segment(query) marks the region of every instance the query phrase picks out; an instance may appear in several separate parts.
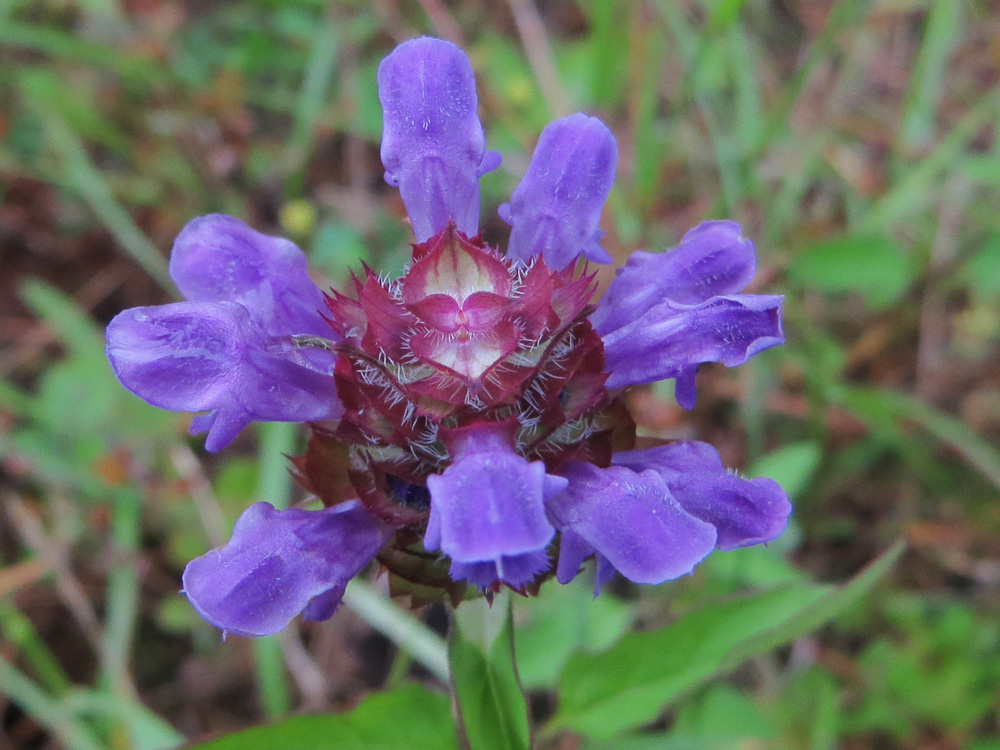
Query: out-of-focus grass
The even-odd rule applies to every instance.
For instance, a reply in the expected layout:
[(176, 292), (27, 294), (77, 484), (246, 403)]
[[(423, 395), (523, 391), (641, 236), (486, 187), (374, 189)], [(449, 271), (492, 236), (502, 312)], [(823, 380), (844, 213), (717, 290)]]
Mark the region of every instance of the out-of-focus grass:
[[(224, 644), (176, 596), (183, 562), (215, 544), (251, 499), (294, 501), (281, 453), (295, 449), (296, 433), (278, 425), (247, 436), (223, 457), (193, 460), (184, 417), (157, 412), (120, 389), (104, 359), (100, 326), (123, 307), (170, 301), (165, 255), (179, 228), (194, 215), (223, 210), (301, 243), (326, 281), (340, 283), (364, 261), (384, 270), (400, 269), (408, 249), (401, 202), (381, 181), (375, 68), (393, 44), (415, 34), (460, 32), (479, 75), (482, 112), (491, 146), (505, 152), (505, 166), (483, 180), (485, 229), (493, 242), (505, 236), (494, 211), (523, 173), (534, 138), (553, 112), (565, 106), (601, 114), (621, 140), (619, 179), (604, 218), (608, 248), (621, 263), (633, 248), (665, 248), (703, 217), (735, 217), (759, 246), (758, 289), (786, 292), (787, 346), (760, 356), (737, 373), (705, 367), (698, 409), (684, 416), (661, 387), (630, 394), (645, 435), (710, 439), (730, 463), (773, 475), (793, 490), (798, 509), (791, 532), (771, 547), (716, 555), (692, 578), (654, 590), (624, 588), (592, 605), (585, 591), (544, 592), (515, 610), (525, 643), (522, 671), (537, 690), (549, 690), (568, 649), (604, 648), (634, 622), (663, 623), (672, 611), (716, 595), (812, 576), (841, 580), (902, 534), (912, 545), (885, 596), (832, 628), (686, 699), (650, 734), (616, 740), (613, 747), (721, 746), (755, 739), (792, 747), (995, 747), (1000, 729), (995, 697), (1000, 680), (988, 657), (999, 646), (1000, 514), (1000, 393), (994, 364), (1000, 345), (1000, 182), (998, 54), (999, 11), (988, 2), (691, 0), (470, 3), (238, 2), (220, 4), (45, 0), (0, 4), (0, 513), (0, 725), (16, 746), (36, 746), (50, 737), (68, 747), (153, 748), (296, 709), (342, 706), (410, 668), (391, 641), (441, 673), (435, 637), (370, 590), (355, 598), (358, 611), (252, 646), (236, 638)], [(371, 636), (365, 616), (391, 640)], [(564, 607), (577, 613), (568, 631)]]

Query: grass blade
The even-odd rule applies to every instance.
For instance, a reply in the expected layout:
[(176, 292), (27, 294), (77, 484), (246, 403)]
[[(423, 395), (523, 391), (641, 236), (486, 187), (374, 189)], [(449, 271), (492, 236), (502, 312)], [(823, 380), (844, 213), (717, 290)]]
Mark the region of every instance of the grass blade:
[(70, 750), (103, 750), (104, 746), (85, 725), (77, 721), (60, 702), (52, 699), (32, 681), (19, 670), (0, 656), (0, 684), (6, 697), (48, 729), (59, 739), (62, 745)]

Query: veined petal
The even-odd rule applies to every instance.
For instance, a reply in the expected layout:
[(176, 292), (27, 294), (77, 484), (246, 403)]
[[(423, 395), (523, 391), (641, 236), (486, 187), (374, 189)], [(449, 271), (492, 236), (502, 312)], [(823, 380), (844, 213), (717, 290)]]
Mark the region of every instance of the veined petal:
[[(598, 328), (604, 342), (606, 367), (611, 373), (607, 383), (607, 388), (618, 388), (682, 376), (691, 378), (691, 368), (706, 362), (720, 362), (730, 367), (741, 364), (758, 352), (784, 342), (781, 324), (781, 297), (764, 295), (735, 295), (728, 297), (716, 297), (701, 305), (686, 306), (665, 302), (655, 306), (639, 318), (607, 333)], [(694, 404), (681, 403), (687, 408)]]
[(473, 71), (467, 55), (454, 44), (438, 39), (425, 37), (404, 42), (382, 61), (378, 70), (379, 97), (383, 110), (383, 131), (381, 155), (388, 183), (398, 186), (417, 238), (421, 242), (438, 233), (453, 219), (458, 229), (470, 236), (478, 234), (479, 204), (479, 175), (499, 165), (499, 155), (485, 152), (485, 133), (478, 117), (478, 103)]
[(610, 332), (635, 320), (663, 301), (686, 305), (699, 305), (717, 296), (736, 294), (749, 284), (755, 272), (755, 250), (752, 242), (742, 236), (740, 225), (731, 221), (706, 221), (687, 232), (677, 248), (664, 253), (633, 252), (625, 266), (617, 271), (616, 277), (600, 301), (590, 321), (603, 333)]
[(318, 350), (304, 354), (289, 342), (271, 338), (257, 326), (244, 306), (230, 302), (183, 302), (154, 307), (134, 308), (116, 315), (107, 328), (107, 355), (118, 378), (126, 388), (157, 407), (179, 411), (214, 410), (195, 424), (196, 430), (211, 429), (206, 447), (213, 452), (222, 448), (251, 420), (306, 421), (336, 417), (342, 410), (333, 385), (334, 353)]
[(453, 457), (453, 462), (442, 474), (429, 476), (426, 481), (431, 497), (431, 507), (425, 544), (429, 549), (439, 548), (459, 563), (494, 562), (503, 558), (543, 550), (555, 534), (546, 516), (544, 500), (567, 484), (560, 478), (547, 476), (543, 462), (529, 462), (515, 453), (503, 425), (484, 425), (452, 430), (442, 430), (442, 435)]
[(215, 214), (197, 218), (189, 222), (175, 240), (170, 260), (171, 276), (185, 297), (191, 302), (236, 302), (244, 306), (258, 325), (270, 335), (309, 334), (330, 338), (334, 334), (319, 312), (326, 309), (323, 294), (309, 277), (304, 253), (292, 241), (260, 234), (235, 217)]
[(477, 454), (455, 462), (441, 474), (428, 477), (427, 482), (431, 495), (431, 515), (436, 517), (431, 524), (440, 529), (440, 548), (458, 562), (492, 561), (501, 557), (536, 551), (545, 547), (555, 533), (545, 516), (543, 500), (545, 468), (541, 462), (531, 463), (511, 452), (492, 454)]
[(689, 573), (715, 547), (716, 533), (713, 527), (688, 513), (673, 497), (663, 479), (653, 471), (638, 473), (626, 468), (614, 466), (604, 469), (583, 462), (569, 462), (560, 473), (570, 481), (567, 489), (547, 501), (546, 506), (553, 521), (562, 534), (559, 565), (557, 570), (558, 580), (564, 584), (572, 579), (589, 551), (598, 553), (626, 577), (637, 583), (660, 583)]
[(745, 479), (726, 471), (715, 448), (705, 443), (691, 441), (674, 443), (654, 448), (615, 453), (613, 463), (638, 471), (653, 470), (661, 476), (676, 499), (687, 512), (715, 527), (718, 535), (716, 545), (719, 550), (727, 550), (774, 540), (785, 529), (791, 509), (786, 493), (775, 481), (765, 478)]
[(600, 119), (578, 113), (549, 123), (542, 132), (526, 174), (512, 194), (511, 202), (501, 207), (500, 214), (512, 227), (507, 256), (526, 263), (541, 254), (550, 268), (559, 271), (571, 264), (582, 254), (594, 262), (610, 263), (612, 259), (599, 244), (601, 233), (598, 227), (603, 206), (614, 182), (618, 156), (616, 139)]
[(171, 410), (196, 411), (217, 407), (225, 401), (239, 378), (238, 369), (248, 338), (255, 343), (263, 338), (262, 332), (254, 332), (251, 326), (240, 326), (240, 314), (249, 325), (245, 309), (233, 303), (176, 303), (162, 306), (133, 308), (123, 311), (110, 322), (106, 332), (108, 357), (116, 374), (125, 387), (155, 406)]
[(238, 520), (231, 539), (226, 545), (190, 562), (183, 574), (184, 592), (194, 607), (204, 619), (228, 633), (249, 636), (271, 635), (284, 628), (294, 616), (305, 609), (312, 619), (324, 619), (332, 615), (349, 580), (364, 567), (390, 538), (391, 530), (365, 511), (358, 501), (350, 501), (324, 510), (310, 511), (298, 509), (277, 510), (267, 503), (258, 503), (249, 507)]

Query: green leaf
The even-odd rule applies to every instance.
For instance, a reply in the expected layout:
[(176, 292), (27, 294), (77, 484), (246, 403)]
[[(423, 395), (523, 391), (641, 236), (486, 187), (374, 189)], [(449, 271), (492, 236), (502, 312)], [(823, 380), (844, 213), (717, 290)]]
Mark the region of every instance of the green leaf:
[(842, 390), (841, 399), (848, 409), (863, 418), (874, 429), (898, 429), (893, 422), (901, 418), (913, 420), (935, 437), (958, 451), (967, 463), (979, 470), (996, 487), (1000, 488), (1000, 451), (958, 418), (937, 409), (914, 397), (881, 389), (857, 387)]
[(529, 597), (515, 601), (515, 619), (517, 623), (517, 653), (518, 673), (522, 683), (528, 688), (552, 688), (566, 660), (575, 650), (601, 651), (613, 645), (628, 629), (634, 617), (633, 609), (611, 595), (594, 598), (593, 581), (587, 576), (581, 576), (566, 586), (546, 587), (544, 594), (538, 597)]
[(753, 741), (742, 745), (741, 740), (723, 741), (716, 737), (690, 737), (636, 732), (628, 735), (618, 736), (609, 740), (586, 740), (582, 746), (582, 750), (743, 750), (747, 747), (758, 747)]
[(720, 29), (728, 27), (738, 21), (740, 13), (747, 0), (714, 0), (713, 2), (707, 3), (710, 13), (707, 23), (708, 27), (714, 29)]
[[(963, 270), (963, 278), (976, 292), (984, 300), (995, 299), (1000, 296), (1000, 232), (993, 231), (986, 239), (980, 248), (968, 261)], [(993, 169), (1000, 176), (1000, 164), (994, 164)]]
[(962, 3), (941, 2), (929, 4), (922, 42), (911, 79), (900, 134), (902, 142), (909, 147), (931, 144), (935, 133), (938, 107), (950, 58), (953, 54), (956, 43), (962, 39)]
[(893, 240), (881, 234), (841, 235), (815, 245), (802, 251), (789, 266), (789, 278), (794, 282), (826, 292), (839, 293), (853, 292), (859, 294), (873, 307), (883, 307), (892, 303), (905, 292), (915, 275), (912, 261)]
[(775, 739), (775, 730), (746, 695), (732, 686), (719, 684), (707, 688), (704, 692), (682, 706), (678, 712), (669, 736), (676, 737), (710, 739), (716, 742), (716, 746), (737, 745), (738, 740), (748, 744), (754, 740)]
[(496, 597), (491, 607), (482, 599), (466, 602), (455, 612), (449, 646), (449, 656), (452, 672), (452, 681), (464, 732), (470, 750), (529, 750), (530, 736), (526, 701), (517, 678), (513, 645), (513, 623), (507, 594)]
[(903, 548), (900, 543), (844, 586), (797, 585), (781, 587), (747, 597), (709, 605), (656, 632), (630, 634), (610, 650), (597, 655), (577, 654), (569, 661), (560, 678), (560, 708), (550, 728), (567, 728), (600, 739), (653, 720), (665, 705), (709, 678), (727, 673), (751, 656), (764, 652), (800, 636), (848, 609), (869, 591), (900, 555)]
[(188, 750), (245, 750), (249, 748), (267, 748), (271, 750), (450, 750), (457, 747), (447, 696), (434, 694), (421, 686), (413, 685), (400, 689), (371, 696), (349, 713), (296, 716), (281, 722), (242, 731), (202, 743), (188, 746)]

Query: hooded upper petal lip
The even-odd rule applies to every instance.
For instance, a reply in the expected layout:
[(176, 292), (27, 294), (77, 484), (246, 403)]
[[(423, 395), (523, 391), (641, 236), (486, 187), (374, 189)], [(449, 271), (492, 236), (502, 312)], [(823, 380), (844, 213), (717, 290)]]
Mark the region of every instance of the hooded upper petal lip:
[(500, 208), (501, 217), (512, 226), (507, 255), (525, 263), (541, 255), (552, 269), (563, 270), (582, 254), (592, 261), (610, 264), (612, 259), (599, 244), (602, 234), (598, 227), (603, 207), (614, 182), (618, 156), (617, 141), (605, 124), (597, 118), (578, 113), (552, 122), (543, 129), (526, 174), (512, 194), (511, 201)]
[(486, 153), (484, 132), (478, 117), (478, 101), (473, 70), (466, 54), (458, 46), (442, 40), (423, 37), (401, 44), (383, 60), (378, 69), (379, 98), (383, 109), (383, 131), (381, 154), (387, 181), (398, 187), (418, 241), (424, 241), (444, 229), (450, 219), (469, 236), (477, 235), (480, 208), (478, 178), (482, 173), (499, 165), (499, 155)]

